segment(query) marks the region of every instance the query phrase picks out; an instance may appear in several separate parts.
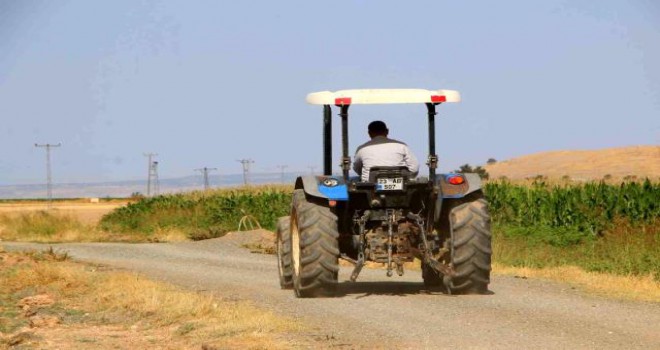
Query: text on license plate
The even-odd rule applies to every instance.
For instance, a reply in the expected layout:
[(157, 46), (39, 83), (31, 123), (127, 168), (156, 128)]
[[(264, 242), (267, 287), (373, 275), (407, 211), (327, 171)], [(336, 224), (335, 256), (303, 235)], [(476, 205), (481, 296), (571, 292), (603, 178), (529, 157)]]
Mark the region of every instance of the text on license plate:
[(397, 178), (378, 178), (377, 181), (377, 185), (376, 189), (380, 191), (385, 190), (403, 190), (403, 180), (402, 176)]

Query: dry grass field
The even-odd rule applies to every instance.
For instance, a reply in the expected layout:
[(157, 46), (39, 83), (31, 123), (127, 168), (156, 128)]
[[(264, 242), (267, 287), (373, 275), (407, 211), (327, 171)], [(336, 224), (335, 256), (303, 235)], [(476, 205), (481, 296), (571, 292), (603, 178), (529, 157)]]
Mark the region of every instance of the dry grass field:
[(301, 324), (252, 306), (250, 302), (224, 300), (209, 294), (186, 291), (167, 284), (152, 281), (133, 273), (112, 271), (97, 266), (70, 262), (65, 254), (52, 251), (19, 253), (3, 251), (0, 245), (0, 284), (2, 288), (0, 295), (0, 349), (20, 348), (57, 349), (207, 349), (239, 348), (244, 349), (286, 349), (285, 335), (302, 330)]
[(59, 242), (170, 242), (189, 240), (186, 234), (179, 230), (160, 230), (147, 237), (128, 234), (124, 232), (109, 232), (98, 228), (98, 223), (103, 216), (117, 208), (127, 205), (131, 201), (125, 200), (114, 200), (110, 202), (93, 203), (81, 200), (55, 200), (50, 207), (43, 201), (5, 201), (0, 202), (0, 241), (22, 241), (48, 243)]
[[(170, 285), (152, 281), (134, 274), (108, 271), (101, 267), (70, 262), (66, 256), (53, 252), (11, 253), (3, 251), (0, 244), (0, 349), (21, 348), (81, 348), (114, 349), (118, 348), (199, 349), (244, 348), (249, 349), (286, 348), (285, 334), (300, 331), (301, 325), (252, 306), (248, 302), (225, 301), (211, 295), (180, 290)], [(129, 202), (123, 201), (92, 203), (80, 200), (58, 201), (49, 206), (44, 201), (4, 201), (0, 203), (0, 240), (76, 242), (114, 240), (122, 241), (121, 237), (111, 236), (98, 230), (96, 226), (103, 215)], [(50, 229), (58, 231), (49, 236)], [(125, 240), (135, 239), (127, 236)]]
[(46, 201), (8, 201), (0, 202), (0, 215), (15, 216), (28, 213), (32, 213), (40, 211), (47, 210), (54, 214), (61, 215), (66, 215), (74, 217), (83, 224), (96, 225), (102, 216), (119, 207), (126, 205), (129, 201), (118, 201), (94, 203), (86, 202), (79, 200), (71, 200), (69, 201), (54, 201), (50, 207)]
[(100, 219), (106, 214), (119, 207), (126, 205), (128, 200), (94, 203), (81, 200), (61, 200), (53, 201), (50, 207), (46, 201), (4, 201), (0, 202), (0, 241), (66, 242), (83, 242), (116, 240), (121, 241), (121, 234), (109, 233), (98, 230), (97, 225)]
[(632, 175), (638, 178), (650, 177), (653, 181), (660, 179), (660, 146), (633, 146), (595, 150), (577, 150), (551, 151), (527, 155), (484, 166), (493, 180), (504, 176), (513, 180), (532, 178), (541, 175), (553, 179), (559, 179), (566, 176), (578, 181), (599, 180), (609, 175), (614, 180), (620, 180)]

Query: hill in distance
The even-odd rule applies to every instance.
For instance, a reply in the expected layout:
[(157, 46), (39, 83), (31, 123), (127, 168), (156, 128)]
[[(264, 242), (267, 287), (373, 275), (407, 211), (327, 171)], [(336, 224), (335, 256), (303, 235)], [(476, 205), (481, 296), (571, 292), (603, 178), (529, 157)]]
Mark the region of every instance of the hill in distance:
[(610, 175), (613, 179), (622, 179), (628, 176), (635, 176), (639, 178), (647, 177), (654, 180), (660, 179), (660, 146), (631, 146), (627, 147), (610, 148), (597, 150), (575, 150), (553, 151), (532, 154), (486, 165), (485, 167), (491, 179), (497, 179), (504, 176), (510, 179), (520, 179), (533, 178), (539, 175), (545, 176), (551, 179), (559, 179), (567, 175), (574, 180), (583, 181), (603, 179), (606, 175)]

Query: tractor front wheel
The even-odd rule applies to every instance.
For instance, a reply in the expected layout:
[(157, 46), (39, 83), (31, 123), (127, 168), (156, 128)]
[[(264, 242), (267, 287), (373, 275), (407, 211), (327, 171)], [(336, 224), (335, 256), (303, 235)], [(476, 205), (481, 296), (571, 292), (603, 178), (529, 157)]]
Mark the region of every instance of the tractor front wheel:
[(293, 282), (292, 278), (293, 274), (291, 254), (291, 249), (290, 220), (290, 216), (278, 218), (276, 233), (276, 244), (280, 285), (282, 289), (291, 289), (293, 286)]

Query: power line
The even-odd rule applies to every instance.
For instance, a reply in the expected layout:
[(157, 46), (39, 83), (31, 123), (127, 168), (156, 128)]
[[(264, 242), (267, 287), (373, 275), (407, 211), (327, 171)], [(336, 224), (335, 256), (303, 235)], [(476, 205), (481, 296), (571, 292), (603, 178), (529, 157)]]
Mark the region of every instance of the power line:
[(147, 190), (146, 195), (148, 198), (151, 194), (152, 183), (152, 179), (156, 178), (157, 180), (157, 172), (155, 175), (153, 172), (155, 168), (156, 172), (158, 167), (154, 168), (154, 164), (153, 158), (159, 154), (155, 153), (144, 153), (143, 155), (148, 158), (148, 171), (147, 186)]
[(199, 171), (203, 173), (204, 181), (204, 190), (208, 190), (210, 186), (209, 187), (209, 183), (208, 172), (211, 171), (217, 170), (217, 168), (211, 168), (203, 167), (205, 168), (194, 169), (195, 171)]
[(243, 168), (243, 174), (244, 184), (246, 185), (248, 184), (249, 176), (249, 172), (250, 164), (254, 164), (254, 160), (250, 159), (239, 159), (241, 160), (236, 160), (241, 163)]
[(284, 178), (284, 169), (288, 167), (288, 165), (278, 165), (276, 166), (279, 170), (280, 168), (281, 176), (281, 182), (284, 183), (285, 183)]
[(35, 147), (42, 148), (46, 148), (46, 157), (47, 179), (47, 189), (48, 207), (50, 208), (52, 204), (52, 182), (51, 159), (51, 148), (61, 147), (61, 143), (55, 144), (40, 144), (34, 143)]

